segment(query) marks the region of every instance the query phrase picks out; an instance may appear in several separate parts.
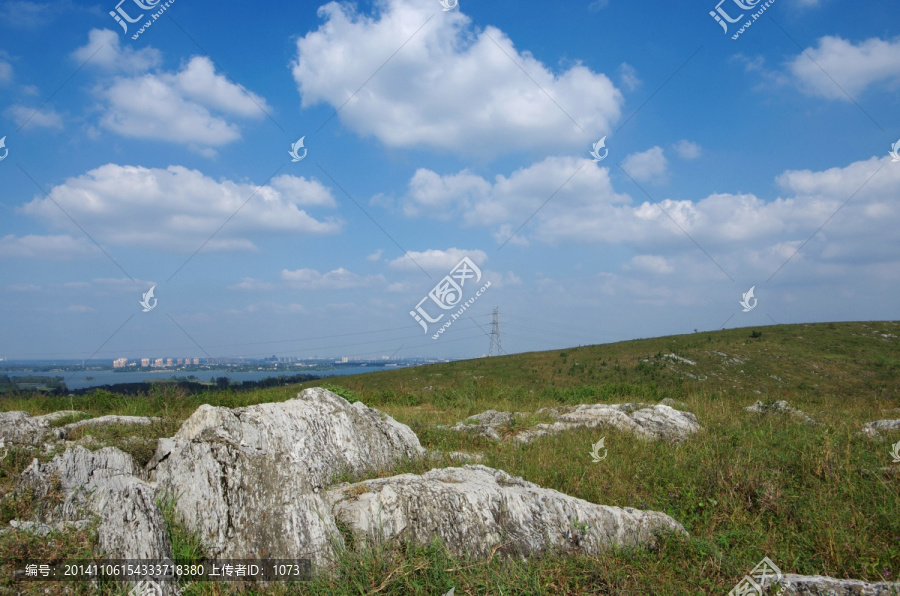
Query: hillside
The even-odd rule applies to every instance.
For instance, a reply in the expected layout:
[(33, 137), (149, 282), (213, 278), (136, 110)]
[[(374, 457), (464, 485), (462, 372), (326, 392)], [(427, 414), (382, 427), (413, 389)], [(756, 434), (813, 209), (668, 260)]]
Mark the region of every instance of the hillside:
[[(482, 464), (593, 503), (665, 512), (688, 529), (689, 539), (668, 538), (655, 548), (607, 553), (599, 556), (550, 557), (524, 562), (497, 557), (485, 562), (455, 561), (437, 545), (382, 544), (365, 554), (346, 554), (334, 575), (290, 588), (296, 594), (444, 594), (451, 586), (459, 594), (725, 594), (766, 555), (786, 573), (900, 582), (900, 464), (892, 463), (890, 446), (900, 440), (898, 430), (867, 436), (860, 432), (867, 422), (900, 418), (900, 322), (859, 322), (777, 326), (711, 332), (480, 359), (367, 374), (244, 393), (214, 392), (192, 396), (161, 388), (150, 395), (125, 398), (104, 392), (73, 399), (34, 397), (1, 400), (0, 409), (42, 414), (60, 410), (80, 410), (91, 416), (110, 414), (157, 416), (163, 420), (144, 426), (109, 426), (75, 432), (69, 438), (93, 449), (112, 444), (132, 454), (140, 465), (148, 462), (159, 438), (170, 437), (201, 402), (232, 407), (290, 399), (305, 387), (326, 386), (351, 401), (360, 400), (410, 426), (426, 449), (483, 454)], [(519, 430), (552, 420), (541, 408), (583, 404), (655, 403), (667, 398), (696, 416), (703, 430), (680, 443), (645, 441), (619, 428), (575, 429), (521, 444), (507, 439)], [(28, 517), (44, 505), (14, 494), (15, 479), (34, 456), (46, 462), (53, 454), (16, 446), (0, 464), (1, 524)], [(0, 558), (67, 556), (91, 547), (89, 532), (60, 536), (52, 540), (9, 533), (0, 536)], [(523, 413), (497, 428), (502, 441), (444, 428), (487, 410)], [(758, 400), (768, 404), (784, 399), (815, 422), (787, 414), (755, 414), (744, 410)], [(443, 462), (409, 460), (373, 475), (379, 477), (459, 464), (444, 456)], [(591, 461), (591, 446), (602, 437), (609, 456), (599, 463)], [(197, 584), (189, 594), (213, 594), (221, 587)], [(181, 553), (190, 553), (193, 537), (181, 536)], [(86, 416), (75, 416), (54, 423), (58, 426)], [(342, 475), (334, 481), (362, 479)]]

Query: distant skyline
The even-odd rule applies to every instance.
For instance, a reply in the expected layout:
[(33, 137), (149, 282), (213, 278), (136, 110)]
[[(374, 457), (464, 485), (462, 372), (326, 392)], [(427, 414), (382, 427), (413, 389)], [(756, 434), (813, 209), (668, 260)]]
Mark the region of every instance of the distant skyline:
[(489, 352), (493, 308), (499, 308), (503, 351), (515, 353), (726, 328), (820, 321), (900, 319), (900, 10), (889, 0), (854, 3), (838, 0), (712, 1), (689, 4), (595, 0), (551, 4), (523, 1), (466, 2), (446, 12), (437, 0), (239, 4), (150, 0), (89, 3), (15, 0), (0, 7), (0, 358), (16, 359), (136, 359), (152, 354), (190, 354), (199, 358), (393, 355), (397, 358), (471, 358)]

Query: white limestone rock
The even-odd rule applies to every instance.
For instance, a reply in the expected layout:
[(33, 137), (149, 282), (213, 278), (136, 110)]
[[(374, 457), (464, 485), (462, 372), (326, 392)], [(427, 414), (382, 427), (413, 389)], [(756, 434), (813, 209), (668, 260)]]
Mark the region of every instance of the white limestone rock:
[(666, 405), (658, 404), (654, 406), (630, 403), (611, 405), (600, 404), (582, 405), (566, 410), (561, 408), (554, 411), (546, 410), (551, 414), (560, 412), (553, 424), (539, 424), (514, 436), (516, 441), (526, 443), (537, 438), (579, 428), (594, 428), (608, 426), (631, 432), (641, 438), (658, 440), (681, 441), (700, 430), (700, 424), (693, 413), (676, 410)]
[(327, 491), (326, 496), (337, 519), (348, 526), (358, 538), (376, 541), (399, 537), (426, 544), (439, 537), (454, 556), (484, 559), (496, 553), (522, 558), (557, 553), (582, 552), (594, 555), (613, 546), (627, 547), (653, 544), (658, 532), (672, 532), (687, 535), (683, 527), (668, 515), (657, 512), (598, 505), (545, 488), (498, 470), (479, 465), (468, 465), (463, 468), (434, 469), (422, 475), (407, 474), (337, 486)]
[(91, 418), (71, 423), (54, 429), (56, 437), (60, 439), (65, 439), (69, 438), (71, 431), (82, 427), (91, 426), (100, 426), (112, 424), (119, 424), (148, 425), (153, 423), (162, 421), (162, 419), (157, 417), (128, 416), (110, 415), (106, 415), (95, 418)]
[(759, 400), (754, 404), (745, 408), (746, 411), (759, 414), (788, 414), (801, 419), (808, 424), (817, 424), (817, 422), (800, 410), (793, 407), (786, 400), (780, 400), (770, 404), (766, 404)]
[(781, 588), (780, 596), (786, 596), (895, 596), (900, 594), (900, 582), (888, 582), (870, 583), (859, 580), (847, 579), (838, 579), (821, 575), (808, 576), (792, 574), (784, 574), (781, 581), (780, 586), (774, 584), (770, 578), (766, 578), (763, 585), (764, 589), (763, 595), (774, 596)]
[(511, 425), (517, 420), (528, 416), (528, 414), (523, 412), (510, 412), (491, 410), (486, 411), (469, 417), (453, 426), (438, 426), (438, 428), (462, 432), (478, 437), (484, 437), (499, 442), (502, 438), (498, 431), (499, 427)]
[(880, 436), (880, 431), (895, 431), (900, 430), (900, 420), (889, 420), (879, 420), (870, 422), (864, 425), (862, 430), (863, 434), (872, 437)]
[(113, 559), (157, 559), (171, 558), (171, 550), (164, 520), (156, 504), (156, 492), (154, 486), (134, 475), (139, 472), (130, 455), (110, 446), (93, 452), (77, 445), (45, 464), (40, 464), (36, 458), (22, 473), (19, 480), (19, 490), (33, 490), (37, 497), (43, 497), (53, 489), (57, 478), (64, 496), (62, 504), (50, 513), (48, 519), (38, 521), (50, 525), (61, 522), (79, 523), (86, 518), (99, 517), (98, 549)]
[(302, 391), (297, 398), (281, 403), (268, 403), (234, 409), (200, 406), (173, 438), (159, 441), (156, 454), (148, 465), (152, 479), (158, 482), (160, 492), (176, 496), (176, 511), (189, 528), (199, 533), (210, 556), (221, 558), (310, 558), (316, 566), (329, 563), (333, 544), (341, 542), (335, 523), (320, 493), (339, 472), (357, 473), (386, 467), (405, 457), (420, 457), (426, 454), (412, 430), (383, 413), (358, 402), (351, 404), (341, 397), (320, 387)]

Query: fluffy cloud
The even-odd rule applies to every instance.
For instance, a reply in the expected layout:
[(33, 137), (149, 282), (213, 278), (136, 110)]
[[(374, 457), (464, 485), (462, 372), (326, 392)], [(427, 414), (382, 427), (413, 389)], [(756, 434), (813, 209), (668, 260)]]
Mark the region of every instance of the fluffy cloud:
[(631, 177), (640, 182), (648, 181), (659, 182), (665, 179), (667, 171), (668, 162), (661, 147), (656, 146), (646, 151), (632, 154), (626, 157), (622, 165), (623, 170)]
[(119, 35), (108, 29), (94, 29), (89, 32), (89, 40), (87, 44), (75, 50), (72, 54), (73, 59), (79, 63), (85, 63), (108, 70), (128, 73), (145, 72), (160, 65), (161, 61), (161, 55), (159, 51), (151, 47), (136, 50), (129, 46), (122, 48), (119, 42)]
[(417, 270), (421, 267), (427, 271), (441, 272), (445, 274), (457, 265), (466, 256), (480, 267), (487, 259), (486, 253), (481, 250), (465, 250), (454, 248), (443, 250), (433, 249), (419, 252), (415, 251), (409, 251), (403, 256), (388, 262), (389, 268), (400, 271), (410, 271)]
[(403, 209), (406, 214), (441, 218), (461, 216), (468, 225), (492, 226), (505, 224), (518, 226), (546, 204), (545, 209), (555, 204), (566, 204), (569, 208), (582, 207), (589, 210), (601, 200), (620, 201), (629, 199), (613, 192), (607, 169), (588, 159), (569, 157), (550, 157), (531, 165), (518, 169), (509, 176), (497, 175), (492, 183), (479, 176), (465, 172), (442, 176), (428, 169), (419, 169), (409, 183), (409, 189), (403, 200)]
[[(228, 181), (216, 181), (197, 171), (178, 166), (159, 169), (107, 164), (50, 189), (50, 198), (38, 197), (21, 208), (24, 213), (37, 217), (56, 227), (79, 233), (60, 207), (102, 243), (115, 246), (137, 246), (160, 250), (193, 251), (206, 241), (209, 249), (254, 249), (253, 244), (247, 235), (278, 232), (317, 235), (337, 233), (342, 225), (335, 217), (318, 220), (299, 207), (304, 205), (335, 206), (329, 191), (316, 180), (283, 176), (262, 187)], [(227, 221), (227, 225), (209, 239)]]
[(680, 158), (687, 160), (690, 160), (698, 158), (702, 152), (701, 146), (699, 144), (686, 140), (681, 140), (672, 146)]
[(96, 86), (95, 92), (104, 105), (100, 123), (102, 127), (125, 137), (160, 140), (188, 145), (207, 155), (215, 152), (210, 149), (238, 140), (241, 136), (239, 127), (227, 119), (232, 116), (259, 119), (271, 110), (264, 98), (230, 81), (224, 76), (215, 72), (215, 67), (208, 57), (194, 56), (177, 72), (148, 72), (161, 64), (161, 54), (151, 47), (138, 50), (128, 47), (121, 47), (116, 33), (107, 29), (90, 31), (88, 44), (72, 52), (73, 58), (119, 75)]
[(283, 270), (281, 274), (282, 279), (295, 287), (310, 290), (339, 290), (350, 289), (375, 285), (383, 285), (385, 279), (381, 276), (361, 276), (343, 268), (339, 268), (323, 274), (314, 269), (304, 268), (296, 270)]
[(33, 258), (49, 260), (69, 260), (100, 256), (100, 251), (91, 243), (87, 240), (66, 235), (50, 235), (46, 236), (34, 235), (18, 236), (8, 235), (0, 239), (0, 257)]
[(854, 44), (839, 37), (827, 36), (818, 39), (818, 47), (806, 49), (787, 64), (788, 69), (801, 90), (807, 94), (832, 99), (848, 101), (857, 97), (871, 86), (880, 83), (888, 83), (895, 87), (900, 81), (900, 39), (889, 41), (873, 38)]
[(19, 127), (28, 129), (38, 127), (63, 129), (62, 117), (52, 109), (45, 106), (38, 111), (37, 109), (20, 105), (14, 105), (4, 110), (4, 116), (14, 121)]
[[(751, 194), (713, 194), (699, 200), (664, 200), (636, 203), (628, 196), (615, 192), (607, 170), (589, 161), (572, 158), (550, 158), (514, 172), (509, 178), (498, 176), (493, 183), (466, 174), (468, 188), (478, 188), (478, 201), (462, 199), (457, 203), (445, 198), (446, 188), (460, 177), (417, 172), (417, 178), (430, 180), (429, 186), (418, 186), (403, 199), (413, 206), (406, 213), (432, 213), (421, 209), (422, 204), (442, 209), (472, 225), (494, 227), (500, 243), (531, 216), (531, 220), (512, 241), (522, 244), (532, 240), (548, 244), (572, 243), (624, 245), (643, 254), (629, 264), (630, 269), (666, 273), (673, 265), (673, 260), (689, 255), (708, 269), (709, 259), (698, 251), (695, 240), (728, 270), (744, 266), (772, 271), (794, 253), (821, 225), (828, 223), (803, 252), (816, 254), (819, 259), (850, 262), (866, 259), (893, 263), (900, 252), (900, 237), (891, 231), (900, 228), (900, 215), (893, 207), (900, 182), (900, 168), (890, 168), (889, 157), (875, 158), (824, 171), (786, 171), (775, 180), (787, 196), (764, 200)], [(577, 169), (578, 173), (559, 190), (559, 186)], [(689, 263), (679, 263), (679, 270), (685, 270)], [(840, 208), (852, 196), (852, 202)]]
[[(544, 151), (580, 147), (596, 135), (610, 132), (611, 123), (620, 118), (623, 96), (607, 76), (577, 65), (557, 75), (526, 51), (516, 49), (511, 39), (493, 26), (477, 32), (468, 17), (458, 11), (434, 14), (434, 6), (410, 0), (385, 0), (379, 4), (376, 18), (360, 14), (350, 5), (331, 2), (318, 9), (326, 23), (298, 40), (293, 74), (305, 107), (326, 101), (337, 109), (344, 124), (361, 135), (372, 135), (389, 147), (425, 147), (486, 156), (537, 149)], [(354, 95), (362, 81), (365, 85)]]
[(101, 120), (101, 125), (118, 134), (129, 137), (154, 139), (180, 143), (194, 143), (207, 146), (220, 146), (241, 138), (238, 126), (210, 113), (211, 108), (234, 115), (259, 118), (269, 109), (265, 100), (227, 81), (223, 76), (215, 74), (213, 64), (206, 57), (194, 57), (182, 71), (174, 74), (148, 74), (132, 78), (119, 78), (108, 87), (99, 91), (100, 96), (108, 102), (108, 108)]

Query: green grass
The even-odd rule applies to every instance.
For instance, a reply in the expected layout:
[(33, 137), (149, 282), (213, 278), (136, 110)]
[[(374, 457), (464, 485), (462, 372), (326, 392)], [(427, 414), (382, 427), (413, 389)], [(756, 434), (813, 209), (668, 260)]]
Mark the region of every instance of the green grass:
[[(691, 538), (665, 537), (654, 548), (532, 560), (457, 561), (437, 544), (384, 543), (340, 551), (335, 569), (309, 582), (273, 586), (261, 591), (234, 585), (194, 584), (186, 594), (250, 593), (440, 595), (455, 586), (457, 594), (725, 594), (765, 555), (785, 572), (857, 578), (869, 581), (900, 581), (900, 474), (882, 471), (892, 467), (890, 449), (900, 432), (870, 440), (858, 432), (867, 421), (900, 417), (900, 338), (898, 322), (861, 322), (762, 327), (641, 340), (387, 371), (318, 382), (351, 401), (359, 400), (412, 427), (428, 450), (483, 452), (484, 464), (594, 503), (664, 511), (686, 526)], [(530, 413), (507, 432), (548, 420), (534, 413), (541, 407), (586, 403), (656, 402), (667, 397), (683, 402), (698, 418), (704, 430), (681, 444), (646, 442), (614, 429), (569, 432), (521, 445), (495, 442), (437, 428), (489, 409)], [(169, 436), (202, 403), (232, 407), (290, 399), (311, 383), (242, 393), (219, 391), (191, 396), (164, 387), (142, 396), (127, 398), (100, 391), (80, 398), (24, 397), (0, 400), (0, 409), (44, 413), (65, 409), (83, 410), (93, 416), (108, 414), (159, 416), (165, 420), (157, 425), (83, 429), (100, 445), (114, 444), (146, 462), (158, 437)], [(0, 465), (0, 521), (23, 519), (42, 505), (12, 494), (13, 482), (34, 453), (16, 447)], [(791, 415), (745, 413), (743, 408), (759, 400), (769, 404), (783, 398), (822, 424), (809, 426)], [(164, 507), (178, 552), (192, 558), (199, 546)], [(409, 460), (366, 477), (383, 476), (459, 464)], [(608, 458), (591, 464), (590, 446), (604, 435)], [(83, 549), (87, 536), (56, 537), (57, 543)], [(0, 559), (20, 551), (0, 538)], [(668, 357), (668, 353), (697, 362), (693, 366)], [(336, 481), (361, 479), (342, 474)]]

